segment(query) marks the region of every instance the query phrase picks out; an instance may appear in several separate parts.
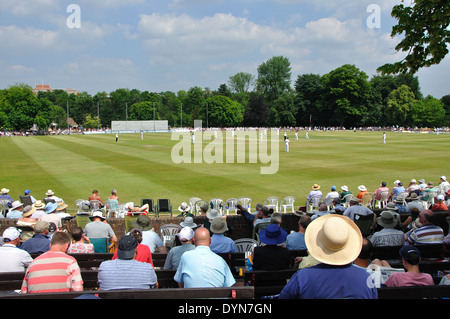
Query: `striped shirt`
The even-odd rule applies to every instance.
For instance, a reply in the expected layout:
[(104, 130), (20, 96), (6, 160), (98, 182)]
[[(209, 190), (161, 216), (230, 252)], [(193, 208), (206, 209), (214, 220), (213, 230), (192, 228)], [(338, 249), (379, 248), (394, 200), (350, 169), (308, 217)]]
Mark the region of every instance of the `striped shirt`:
[(414, 245), (427, 244), (443, 244), (444, 234), (443, 230), (441, 227), (433, 225), (425, 225), (412, 231), (407, 239), (408, 244)]
[(21, 290), (22, 293), (36, 293), (59, 292), (66, 292), (75, 289), (83, 288), (83, 281), (81, 275), (79, 266), (75, 258), (62, 252), (53, 251), (49, 251), (34, 259), (34, 260), (27, 269)]

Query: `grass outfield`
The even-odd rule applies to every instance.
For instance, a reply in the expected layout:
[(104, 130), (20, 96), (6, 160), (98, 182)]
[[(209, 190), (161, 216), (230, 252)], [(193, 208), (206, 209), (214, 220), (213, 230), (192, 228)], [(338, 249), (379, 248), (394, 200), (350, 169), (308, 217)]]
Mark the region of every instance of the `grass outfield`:
[[(75, 210), (75, 199), (87, 199), (94, 188), (104, 200), (109, 196), (112, 188), (117, 189), (120, 202), (134, 201), (137, 205), (142, 198), (170, 198), (174, 209), (191, 197), (199, 197), (203, 199), (220, 198), (224, 199), (247, 196), (253, 198), (253, 207), (256, 202), (263, 202), (269, 195), (281, 198), (290, 195), (297, 197), (296, 206), (302, 205), (313, 184), (320, 184), (322, 192), (327, 193), (332, 185), (340, 186), (347, 185), (353, 193), (357, 193), (357, 186), (363, 184), (371, 191), (375, 190), (382, 181), (386, 181), (390, 189), (395, 179), (400, 179), (407, 185), (411, 178), (423, 178), (438, 185), (441, 174), (449, 176), (448, 165), (450, 154), (450, 135), (394, 133), (387, 132), (387, 144), (382, 145), (382, 132), (310, 132), (308, 141), (304, 137), (304, 132), (299, 134), (299, 141), (295, 141), (293, 132), (288, 134), (291, 142), (289, 153), (284, 152), (283, 133), (279, 137), (279, 168), (277, 174), (267, 175), (259, 174), (262, 163), (250, 164), (214, 164), (172, 163), (171, 150), (178, 143), (169, 133), (145, 134), (142, 141), (139, 134), (121, 134), (117, 144), (114, 135), (39, 136), (0, 138), (0, 150), (3, 155), (0, 168), (2, 179), (0, 186), (10, 189), (10, 194), (15, 200), (26, 189), (30, 189), (34, 198), (43, 199), (48, 189), (52, 189), (56, 196), (62, 197), (69, 205), (69, 209)], [(211, 141), (202, 141), (205, 147)]]

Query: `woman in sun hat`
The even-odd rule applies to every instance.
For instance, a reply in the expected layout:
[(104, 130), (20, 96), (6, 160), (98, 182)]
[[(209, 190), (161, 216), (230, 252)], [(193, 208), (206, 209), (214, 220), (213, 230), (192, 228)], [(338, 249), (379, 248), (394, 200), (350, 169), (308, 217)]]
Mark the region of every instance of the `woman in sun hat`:
[(194, 215), (188, 211), (190, 211), (190, 206), (185, 202), (183, 202), (178, 208), (178, 209), (180, 212), (181, 213), (177, 216), (175, 217), (193, 217)]
[[(253, 270), (281, 270), (289, 268), (291, 260), (289, 250), (282, 245), (286, 241), (287, 235), (286, 231), (281, 228), (278, 224), (269, 224), (266, 228), (259, 231), (259, 238), (262, 246), (255, 247), (250, 257), (253, 261)], [(280, 282), (269, 281), (263, 284), (284, 284)]]
[(348, 218), (340, 215), (330, 214), (316, 219), (308, 225), (305, 234), (305, 240), (309, 253), (320, 263), (314, 266), (298, 270), (291, 278), (280, 294), (280, 299), (377, 299), (378, 295), (375, 285), (368, 272), (364, 269), (353, 266), (353, 262), (359, 255), (361, 251), (363, 238), (361, 232), (356, 224)]

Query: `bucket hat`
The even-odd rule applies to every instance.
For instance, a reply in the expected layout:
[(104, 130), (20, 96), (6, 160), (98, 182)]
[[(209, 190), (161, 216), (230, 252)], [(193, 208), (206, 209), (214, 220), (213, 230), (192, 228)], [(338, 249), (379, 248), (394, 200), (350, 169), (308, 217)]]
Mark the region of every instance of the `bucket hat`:
[(271, 224), (266, 227), (266, 228), (259, 231), (259, 238), (261, 242), (267, 245), (275, 245), (282, 244), (286, 239), (287, 235), (286, 231), (280, 228), (278, 224)]

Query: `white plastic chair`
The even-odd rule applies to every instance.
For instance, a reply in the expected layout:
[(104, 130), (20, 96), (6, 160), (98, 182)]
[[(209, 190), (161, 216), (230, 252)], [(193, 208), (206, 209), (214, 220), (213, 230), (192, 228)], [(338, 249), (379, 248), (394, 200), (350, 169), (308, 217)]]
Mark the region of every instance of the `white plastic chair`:
[(167, 244), (171, 247), (173, 247), (175, 242), (175, 236), (182, 228), (183, 227), (177, 224), (166, 224), (160, 226), (161, 239), (162, 239), (164, 246), (167, 246)]
[(385, 191), (387, 192), (381, 192), (380, 197), (380, 199), (375, 199), (375, 197), (374, 195), (372, 199), (374, 204), (373, 203), (374, 208), (378, 208), (377, 207), (380, 209), (384, 208), (387, 204), (389, 193), (389, 192)]
[(348, 194), (344, 196), (341, 202), (341, 205), (345, 207), (346, 208), (350, 207), (349, 206), (349, 204), (352, 198), (354, 197), (353, 194)]
[(210, 199), (211, 209), (215, 209), (220, 213), (218, 214), (223, 215), (223, 199), (217, 198), (212, 198), (214, 199)]
[(254, 247), (258, 246), (258, 242), (254, 239), (250, 238), (242, 238), (234, 241), (235, 244), (238, 252), (244, 252), (245, 254), (245, 258), (248, 258), (248, 255), (251, 254), (254, 248)]
[(227, 199), (225, 203), (226, 214), (227, 214), (228, 216), (230, 211), (234, 211), (236, 215), (238, 200), (235, 198), (229, 198), (231, 199)]
[(270, 196), (272, 197), (268, 197), (263, 205), (269, 208), (273, 208), (274, 212), (278, 212), (279, 210), (279, 199), (278, 197)]
[(321, 195), (320, 195), (311, 196), (311, 197), (309, 201), (307, 201), (307, 211), (310, 212), (316, 208), (318, 208), (322, 197)]
[(195, 204), (196, 202), (201, 200), (201, 198), (193, 197), (194, 198), (189, 198), (189, 203), (188, 203), (190, 207), (191, 211), (191, 212), (195, 211)]
[(238, 198), (238, 204), (239, 204), (245, 209), (249, 212), (251, 213), (251, 205), (252, 199), (248, 197), (240, 197), (242, 198)]
[(282, 207), (284, 211), (285, 214), (287, 209), (287, 208), (291, 209), (293, 214), (295, 212), (295, 208), (294, 205), (296, 198), (293, 196), (286, 196), (281, 202), (280, 207)]

